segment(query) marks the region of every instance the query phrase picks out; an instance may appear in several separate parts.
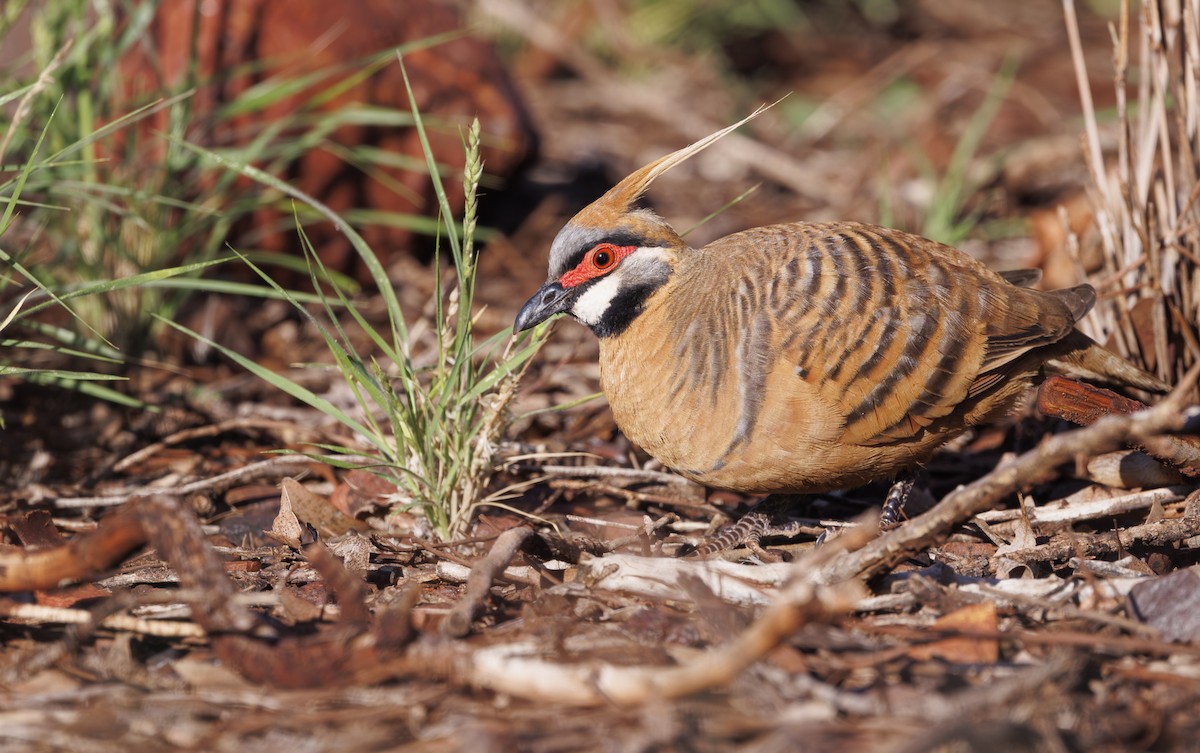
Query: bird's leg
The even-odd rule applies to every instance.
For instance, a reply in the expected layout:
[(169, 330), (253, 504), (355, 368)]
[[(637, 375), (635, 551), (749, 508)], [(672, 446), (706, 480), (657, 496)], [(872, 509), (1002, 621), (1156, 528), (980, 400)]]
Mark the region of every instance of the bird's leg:
[(786, 520), (786, 512), (797, 503), (795, 495), (769, 495), (736, 521), (724, 527), (687, 556), (705, 557), (743, 545), (765, 560), (774, 561), (778, 558), (766, 552), (761, 546), (761, 538), (768, 536), (793, 537), (802, 531), (802, 523)]
[(909, 471), (902, 471), (891, 486), (883, 504), (879, 523), (880, 531), (886, 531), (891, 530), (899, 526), (903, 519), (907, 517), (904, 509), (917, 478), (918, 473)]

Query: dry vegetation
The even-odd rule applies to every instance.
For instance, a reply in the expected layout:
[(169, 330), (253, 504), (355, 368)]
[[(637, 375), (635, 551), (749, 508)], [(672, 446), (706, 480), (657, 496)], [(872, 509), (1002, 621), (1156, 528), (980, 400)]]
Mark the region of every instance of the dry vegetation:
[[(235, 311), (241, 354), (199, 363), (161, 334), (171, 368), (125, 364), (131, 395), (163, 409), (125, 408), (43, 384), (0, 381), (4, 396), (0, 634), (0, 750), (677, 751), (877, 750), (1187, 751), (1200, 741), (1200, 414), (1195, 406), (1200, 343), (1200, 1), (1124, 5), (1027, 2), (686, 3), (681, 0), (479, 0), (464, 6), (475, 30), (497, 41), (540, 136), (540, 158), (504, 190), (485, 188), (479, 211), (495, 225), (471, 286), (469, 242), (438, 266), (411, 248), (383, 259), (396, 286), (394, 306), (368, 293), (298, 313), (278, 296)], [(931, 461), (924, 510), (883, 536), (870, 518), (886, 490), (873, 487), (815, 498), (793, 511), (803, 535), (767, 545), (783, 562), (761, 562), (744, 550), (710, 562), (671, 556), (751, 501), (698, 489), (659, 469), (619, 436), (596, 390), (595, 341), (579, 326), (560, 324), (520, 382), (499, 368), (483, 404), (486, 428), (467, 463), (498, 453), (489, 502), (466, 532), (442, 542), (393, 475), (424, 471), (400, 458), (391, 477), (344, 467), (347, 456), (372, 448), (307, 394), (360, 418), (338, 373), (294, 364), (325, 359), (322, 329), (341, 317), (344, 353), (393, 353), (400, 366), (341, 357), (391, 407), (413, 404), (412, 383), (439, 395), (438, 370), (493, 362), (471, 345), (502, 329), (542, 278), (549, 239), (576, 209), (628, 171), (791, 91), (795, 93), (740, 134), (663, 178), (649, 199), (680, 228), (720, 212), (688, 237), (700, 243), (738, 228), (795, 218), (880, 221), (949, 238), (1001, 268), (1038, 265), (1054, 287), (1089, 278), (1102, 292), (1090, 333), (1180, 387), (1154, 407), (1064, 381), (1049, 381), (1028, 413), (958, 441)], [(238, 359), (290, 379), (299, 403), (237, 367)], [(1, 240), (37, 250), (38, 231), (16, 222)], [(2, 313), (25, 304), (24, 288), (0, 285)], [(511, 421), (506, 442), (493, 446), (500, 415)], [(372, 419), (399, 434), (394, 413)]]

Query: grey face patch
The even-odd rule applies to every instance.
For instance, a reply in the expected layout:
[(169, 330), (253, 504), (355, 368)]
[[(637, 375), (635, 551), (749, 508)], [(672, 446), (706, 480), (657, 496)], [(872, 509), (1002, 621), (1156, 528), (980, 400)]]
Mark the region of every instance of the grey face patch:
[(604, 240), (604, 234), (601, 230), (592, 228), (583, 228), (569, 224), (561, 229), (552, 244), (549, 256), (549, 279), (558, 279), (564, 274), (577, 266), (587, 251)]

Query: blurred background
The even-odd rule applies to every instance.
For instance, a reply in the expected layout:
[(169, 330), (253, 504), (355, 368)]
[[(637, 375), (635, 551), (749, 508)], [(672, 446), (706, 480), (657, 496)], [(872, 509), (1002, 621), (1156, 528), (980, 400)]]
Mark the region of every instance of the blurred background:
[[(6, 240), (33, 260), (99, 263), (123, 255), (133, 268), (177, 259), (182, 249), (208, 255), (227, 241), (246, 253), (297, 249), (290, 201), (261, 185), (242, 191), (178, 145), (183, 139), (255, 163), (348, 218), (403, 282), (409, 259), (428, 264), (437, 213), (416, 138), (405, 122), (409, 102), (392, 49), (403, 46), (417, 104), (433, 124), (435, 153), (449, 174), (462, 165), (462, 130), (474, 115), (483, 123), (486, 173), (481, 209), (500, 275), (521, 277), (519, 289), (484, 284), (480, 291), (507, 316), (540, 271), (549, 239), (565, 219), (629, 171), (774, 101), (780, 103), (735, 138), (666, 176), (651, 194), (652, 206), (684, 229), (725, 208), (690, 236), (698, 245), (737, 229), (779, 221), (843, 219), (889, 224), (964, 247), (1001, 265), (1051, 265), (1051, 285), (1073, 283), (1074, 265), (1054, 266), (1063, 236), (1056, 207), (1065, 206), (1074, 229), (1087, 227), (1079, 95), (1060, 4), (1035, 1), (1000, 3), (882, 0), (699, 0), (404, 0), (358, 0), (337, 5), (273, 0), (92, 3), (86, 0), (6, 3), (1, 63), (11, 93), (33, 79), (73, 40), (54, 76), (63, 97), (36, 97), (33, 114), (7, 146), (10, 157), (32, 148), (47, 122), (46, 146), (62, 148), (116, 122), (118, 126), (76, 150), (88, 159), (23, 189), (62, 206), (103, 196), (105, 206), (91, 212), (89, 238), (63, 240), (53, 219), (42, 224), (43, 248), (28, 234)], [(1121, 5), (1113, 0), (1090, 0), (1078, 8), (1092, 95), (1101, 113), (1114, 107), (1109, 27)], [(355, 273), (350, 246), (314, 221), (314, 242), (332, 267)], [(177, 224), (170, 238), (140, 238), (125, 226)], [(166, 199), (202, 209), (209, 221), (182, 218)], [(160, 200), (154, 216), (132, 196)], [(139, 257), (127, 246), (151, 244)]]
[[(1076, 62), (1082, 64), (1105, 159), (1120, 152), (1112, 40), (1122, 17), (1120, 0), (1077, 1), (1080, 55), (1073, 60), (1063, 5), (1042, 0), (989, 3), (962, 0), (351, 0), (337, 4), (280, 0), (58, 0), (47, 2), (9, 0), (0, 11), (3, 197), (10, 202), (2, 242), (10, 272), (0, 288), (3, 309), (23, 312), (10, 326), (53, 347), (7, 350), (4, 358), (35, 381), (82, 354), (96, 357), (87, 370), (134, 378), (109, 388), (128, 397), (175, 379), (135, 368), (140, 359), (202, 383), (230, 375), (229, 358), (162, 323), (177, 321), (272, 370), (324, 358), (319, 334), (241, 261), (219, 262), (235, 249), (286, 288), (312, 290), (305, 243), (350, 296), (370, 302), (380, 282), (329, 212), (360, 233), (389, 279), (417, 343), (433, 349), (438, 308), (447, 300), (438, 274), (453, 275), (429, 163), (438, 171), (452, 215), (463, 212), (464, 137), (473, 117), (481, 123), (477, 324), (482, 335), (503, 331), (544, 276), (549, 244), (565, 220), (635, 168), (743, 117), (764, 103), (778, 103), (746, 128), (658, 180), (646, 201), (698, 245), (749, 226), (801, 220), (854, 220), (894, 226), (961, 247), (998, 268), (1040, 267), (1047, 287), (1069, 286), (1105, 268), (1110, 291), (1123, 284), (1096, 231)], [(532, 392), (546, 406), (595, 392), (594, 340), (582, 327), (560, 326), (533, 372)], [(112, 288), (73, 299), (68, 313), (47, 291), (78, 291), (99, 280)], [(593, 435), (607, 413), (596, 405), (582, 410), (582, 435)], [(425, 160), (412, 106), (424, 116), (432, 160)], [(47, 299), (35, 317), (18, 304), (32, 292)], [(0, 398), (19, 394), (5, 381)], [(1134, 336), (1121, 350), (1139, 352)]]

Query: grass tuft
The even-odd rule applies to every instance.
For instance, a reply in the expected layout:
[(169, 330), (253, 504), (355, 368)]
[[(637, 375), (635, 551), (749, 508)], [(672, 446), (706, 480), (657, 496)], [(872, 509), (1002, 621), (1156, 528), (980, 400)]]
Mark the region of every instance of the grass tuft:
[[(253, 61), (209, 75), (190, 65), (179, 81), (152, 91), (132, 91), (142, 78), (126, 76), (131, 60), (159, 60), (152, 26), (160, 3), (137, 0), (58, 0), (48, 3), (10, 2), (0, 13), (0, 43), (21, 44), (5, 36), (21, 33), (16, 17), (27, 14), (33, 47), (27, 57), (0, 71), (0, 103), (17, 102), (0, 143), (0, 170), (5, 157), (28, 168), (0, 176), (0, 200), (12, 199), (0, 227), (9, 227), (18, 206), (25, 212), (18, 222), (23, 247), (2, 260), (23, 265), (46, 293), (138, 276), (155, 270), (192, 268), (185, 276), (198, 284), (122, 286), (75, 302), (69, 326), (134, 358), (156, 345), (157, 320), (174, 318), (197, 290), (240, 294), (246, 284), (202, 277), (190, 264), (227, 258), (225, 246), (231, 235), (282, 205), (283, 230), (256, 225), (257, 236), (242, 241), (243, 251), (261, 265), (288, 266), (289, 257), (254, 247), (265, 233), (291, 234), (287, 213), (288, 192), (241, 179), (242, 172), (223, 168), (224, 162), (256, 166), (266, 174), (281, 175), (305, 155), (324, 149), (367, 177), (387, 178), (391, 157), (374, 148), (337, 144), (336, 131), (349, 122), (362, 127), (408, 127), (412, 119), (405, 110), (357, 105), (328, 109), (327, 103), (392, 61), (392, 50), (365, 53), (362, 59), (300, 74), (271, 73), (272, 61)], [(195, 92), (225, 79), (261, 75), (264, 79), (209, 113), (193, 103)], [(423, 217), (400, 212), (363, 211), (348, 219), (360, 227), (375, 224), (434, 234), (438, 227)], [(259, 113), (292, 97), (287, 115), (276, 114), (264, 123)], [(446, 34), (413, 42), (404, 49), (432, 46), (456, 35)], [(326, 222), (329, 213), (311, 210), (304, 204), (304, 222)], [(401, 194), (408, 190), (393, 176), (385, 186)], [(250, 294), (279, 296), (269, 286)], [(248, 134), (246, 123), (263, 123)], [(205, 144), (208, 149), (189, 148), (192, 142)]]
[[(1100, 301), (1085, 322), (1101, 341), (1110, 340), (1123, 355), (1136, 361), (1166, 381), (1176, 383), (1200, 357), (1200, 153), (1200, 93), (1196, 90), (1195, 67), (1200, 54), (1196, 32), (1200, 9), (1199, 0), (1166, 0), (1141, 6), (1136, 27), (1131, 29), (1129, 3), (1123, 1), (1114, 34), (1114, 84), (1116, 95), (1117, 154), (1114, 164), (1106, 165), (1101, 143), (1101, 126), (1092, 103), (1073, 0), (1064, 0), (1064, 9), (1085, 120), (1087, 164), (1093, 181), (1092, 196), (1104, 262)], [(1136, 101), (1129, 103), (1129, 79), (1137, 80)], [(1131, 51), (1136, 45), (1138, 60), (1131, 63)]]
[[(496, 450), (510, 420), (508, 411), (521, 374), (545, 338), (550, 325), (542, 325), (529, 334), (514, 339), (510, 328), (479, 343), (475, 335), (474, 293), (476, 280), (478, 188), (483, 171), (478, 120), (474, 121), (464, 136), (466, 163), (462, 178), (466, 199), (462, 220), (456, 223), (410, 87), (413, 125), (419, 135), (438, 203), (442, 230), (437, 237), (433, 343), (415, 342), (381, 264), (362, 238), (328, 209), (253, 167), (224, 160), (228, 167), (264, 184), (286, 192), (341, 226), (383, 294), (389, 318), (385, 327), (372, 324), (340, 287), (323, 285), (329, 276), (299, 223), (297, 229), (309, 263), (311, 280), (320, 302), (320, 318), (288, 291), (284, 290), (248, 258), (244, 260), (280, 295), (290, 300), (318, 331), (357, 404), (357, 410), (345, 410), (293, 380), (265, 368), (174, 323), (167, 323), (200, 339), (287, 394), (337, 420), (355, 434), (360, 446), (321, 446), (320, 450), (342, 456), (334, 464), (369, 470), (396, 485), (395, 509), (421, 514), (443, 541), (462, 536), (479, 506), (503, 506), (504, 491), (487, 494), (494, 473)], [(370, 354), (355, 347), (353, 334), (365, 335), (372, 347)], [(449, 246), (450, 266), (443, 271), (443, 246)]]

